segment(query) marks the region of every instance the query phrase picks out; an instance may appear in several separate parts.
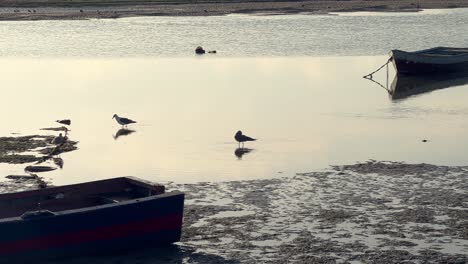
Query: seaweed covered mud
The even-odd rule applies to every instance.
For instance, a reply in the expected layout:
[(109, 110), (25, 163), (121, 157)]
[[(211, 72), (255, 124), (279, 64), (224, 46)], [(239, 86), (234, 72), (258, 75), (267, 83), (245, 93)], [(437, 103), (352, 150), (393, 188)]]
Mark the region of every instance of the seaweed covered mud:
[(241, 263), (440, 263), (468, 263), (468, 167), (452, 167), (423, 164), (408, 164), (396, 162), (384, 162), (371, 161), (352, 165), (334, 166), (329, 171), (302, 173), (290, 178), (236, 182), (177, 185), (171, 187), (186, 190), (187, 198), (182, 246), (195, 248), (199, 252), (217, 255), (228, 261), (237, 261)]
[[(58, 156), (62, 153), (76, 150), (78, 142), (71, 140), (64, 140), (58, 144), (53, 143), (57, 137), (50, 135), (29, 135), (27, 136), (22, 136), (0, 137), (0, 163), (5, 163), (11, 166), (23, 167), (24, 173), (11, 175), (4, 175), (5, 178), (0, 181), (0, 193), (14, 192), (31, 189), (44, 188), (50, 185), (38, 173), (50, 171), (63, 167), (63, 160)], [(68, 131), (63, 127), (58, 128), (46, 128), (41, 130), (62, 131)]]
[(463, 0), (384, 0), (349, 0), (345, 1), (339, 0), (281, 1), (255, 0), (238, 0), (234, 1), (222, 0), (203, 0), (199, 1), (187, 0), (174, 1), (170, 0), (137, 0), (133, 1), (125, 0), (5, 0), (0, 2), (0, 20), (43, 20), (62, 19), (67, 20), (72, 19), (115, 18), (141, 16), (211, 16), (216, 15), (239, 14), (325, 14), (333, 12), (374, 11), (385, 12), (406, 11), (415, 12), (423, 9), (468, 7), (468, 2)]

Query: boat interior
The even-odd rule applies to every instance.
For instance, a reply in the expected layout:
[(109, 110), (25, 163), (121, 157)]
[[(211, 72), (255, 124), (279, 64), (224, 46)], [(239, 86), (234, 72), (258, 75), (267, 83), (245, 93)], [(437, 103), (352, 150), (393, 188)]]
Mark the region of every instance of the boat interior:
[(464, 55), (468, 55), (468, 48), (460, 48), (442, 47), (435, 47), (437, 48), (433, 48), (414, 52), (415, 53), (426, 55), (437, 56), (451, 56)]
[(25, 218), (30, 216), (32, 212), (45, 212), (50, 213), (62, 211), (97, 206), (107, 204), (117, 203), (134, 199), (152, 196), (164, 193), (165, 189), (163, 185), (155, 184), (131, 177), (121, 177), (112, 179), (48, 188), (14, 193), (0, 194), (0, 219), (21, 216)]

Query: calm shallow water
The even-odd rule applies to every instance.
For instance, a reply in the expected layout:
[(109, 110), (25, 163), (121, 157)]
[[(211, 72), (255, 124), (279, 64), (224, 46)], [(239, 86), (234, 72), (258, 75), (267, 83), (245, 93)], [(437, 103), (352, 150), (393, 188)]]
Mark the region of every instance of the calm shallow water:
[[(397, 101), (391, 101), (386, 91), (363, 77), (386, 61), (387, 56), (368, 56), (387, 53), (391, 48), (416, 49), (441, 45), (466, 46), (468, 35), (459, 33), (468, 31), (468, 9), (431, 10), (420, 13), (358, 13), (321, 16), (294, 15), (290, 16), (156, 17), (131, 18), (114, 20), (7, 22), (0, 22), (0, 66), (4, 100), (0, 103), (1, 135), (47, 133), (38, 129), (55, 125), (54, 119), (72, 118), (71, 139), (79, 141), (79, 151), (63, 154), (64, 169), (42, 174), (56, 185), (126, 175), (133, 175), (156, 181), (190, 182), (240, 180), (276, 177), (325, 168), (331, 164), (342, 164), (371, 159), (429, 163), (449, 165), (465, 165), (468, 152), (466, 131), (468, 110), (466, 105), (467, 85), (433, 92)], [(239, 128), (259, 141), (245, 145), (254, 150), (239, 159), (235, 154), (237, 145), (232, 136)], [(114, 113), (139, 121), (132, 128), (136, 133), (114, 139), (120, 127), (111, 118)], [(193, 57), (193, 48), (200, 44), (219, 51), (217, 55)], [(25, 165), (0, 164), (0, 174), (21, 174)], [(385, 81), (381, 73), (375, 78)]]
[[(56, 184), (61, 184), (126, 175), (133, 175), (156, 181), (189, 182), (239, 180), (276, 177), (325, 168), (331, 164), (345, 164), (372, 159), (455, 165), (466, 164), (468, 136), (465, 132), (468, 126), (467, 85), (437, 91), (392, 102), (386, 90), (361, 77), (387, 60), (385, 56), (371, 57), (336, 57), (246, 58), (242, 59), (209, 57), (170, 59), (153, 58), (141, 59), (1, 59), (2, 82), (4, 102), (0, 105), (0, 117), (6, 125), (0, 128), (1, 135), (43, 133), (39, 128), (54, 126), (54, 119), (72, 118), (71, 138), (78, 141), (79, 150), (63, 155), (65, 169), (41, 174)], [(260, 140), (245, 145), (254, 150), (239, 159), (234, 155), (237, 145), (232, 135), (239, 129)], [(135, 119), (139, 122), (131, 127), (136, 133), (113, 139), (120, 127), (111, 117), (115, 113)], [(0, 170), (4, 175), (21, 173), (24, 166), (1, 165)]]

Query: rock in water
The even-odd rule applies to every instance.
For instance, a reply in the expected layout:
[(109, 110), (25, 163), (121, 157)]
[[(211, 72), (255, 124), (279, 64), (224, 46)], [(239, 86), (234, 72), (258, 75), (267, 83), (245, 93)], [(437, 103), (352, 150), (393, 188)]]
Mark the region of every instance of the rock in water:
[(198, 54), (205, 54), (205, 50), (200, 46), (199, 46), (195, 49), (195, 53)]

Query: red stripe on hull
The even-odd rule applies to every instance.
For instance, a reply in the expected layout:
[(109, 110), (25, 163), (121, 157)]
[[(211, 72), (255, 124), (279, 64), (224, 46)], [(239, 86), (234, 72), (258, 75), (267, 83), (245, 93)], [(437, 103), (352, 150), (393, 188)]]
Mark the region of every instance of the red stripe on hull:
[(0, 255), (18, 253), (22, 251), (46, 249), (47, 248), (64, 246), (90, 242), (94, 242), (102, 240), (108, 240), (127, 237), (129, 236), (161, 231), (168, 230), (176, 230), (181, 228), (182, 224), (182, 214), (177, 214), (168, 216), (134, 222), (123, 224), (114, 225), (106, 227), (101, 227), (89, 230), (84, 230), (62, 234), (58, 234), (35, 238), (5, 243), (0, 243)]

